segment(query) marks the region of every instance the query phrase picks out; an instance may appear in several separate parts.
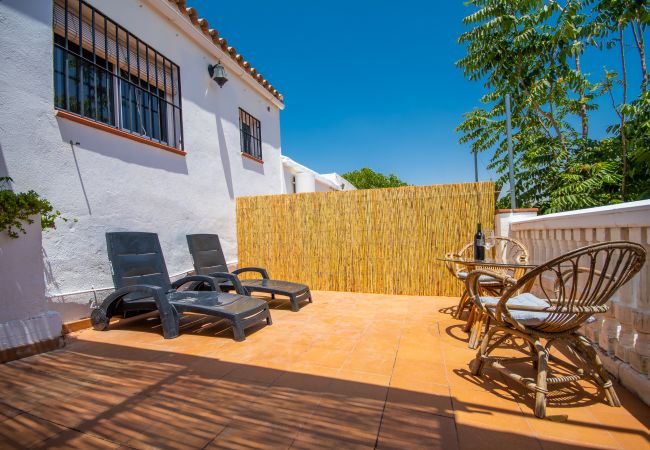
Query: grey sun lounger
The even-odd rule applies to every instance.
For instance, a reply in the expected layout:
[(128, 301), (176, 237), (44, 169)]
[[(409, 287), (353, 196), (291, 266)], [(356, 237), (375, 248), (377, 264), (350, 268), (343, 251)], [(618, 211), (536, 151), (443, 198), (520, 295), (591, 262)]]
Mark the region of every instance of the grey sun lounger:
[[(205, 275), (187, 276), (171, 284), (157, 234), (141, 232), (112, 232), (106, 234), (108, 254), (113, 270), (113, 279), (116, 290), (105, 299), (100, 306), (92, 310), (91, 321), (94, 329), (102, 331), (107, 330), (112, 315), (141, 313), (159, 310), (164, 338), (169, 339), (178, 337), (180, 313), (194, 313), (224, 318), (232, 323), (235, 341), (245, 341), (244, 329), (265, 320), (268, 325), (272, 324), (269, 308), (265, 301), (246, 296), (246, 292), (235, 275), (227, 273), (218, 273), (219, 279), (228, 279), (238, 294), (223, 293), (216, 279)], [(188, 283), (195, 285), (199, 282), (205, 290), (206, 285), (210, 290), (195, 291), (189, 290), (180, 291), (177, 289)]]
[[(257, 267), (248, 267), (235, 270), (231, 273), (235, 275), (246, 272), (256, 272), (263, 278), (259, 279), (244, 279), (240, 281), (249, 294), (255, 292), (263, 292), (271, 294), (273, 299), (277, 295), (288, 297), (291, 303), (291, 309), (295, 312), (300, 310), (300, 302), (306, 301), (313, 302), (309, 287), (307, 285), (285, 281), (270, 279), (265, 269)], [(193, 258), (196, 274), (208, 275), (219, 278), (224, 278), (217, 273), (227, 273), (228, 269), (218, 235), (210, 234), (195, 234), (187, 236), (189, 250)], [(220, 286), (225, 290), (231, 290), (235, 288), (230, 279), (223, 279)]]

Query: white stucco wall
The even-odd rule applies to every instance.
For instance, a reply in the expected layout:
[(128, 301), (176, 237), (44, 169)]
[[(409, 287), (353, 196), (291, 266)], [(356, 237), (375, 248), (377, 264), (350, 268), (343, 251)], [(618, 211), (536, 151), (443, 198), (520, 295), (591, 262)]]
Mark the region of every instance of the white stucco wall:
[(286, 165), (283, 169), (283, 193), (288, 194), (295, 193), (295, 175)]
[(321, 174), (303, 165), (284, 155), (281, 158), (283, 166), (283, 175), (282, 192), (285, 193), (324, 192), (330, 192), (342, 190), (357, 190), (352, 184), (335, 173), (325, 174)]
[(0, 350), (19, 347), (55, 338), (61, 335), (61, 318), (58, 313), (47, 310), (45, 290), (43, 261), (41, 257), (41, 229), (39, 216), (32, 216), (33, 224), (23, 223), (26, 234), (20, 233), (19, 238), (10, 238), (7, 233), (0, 233), (0, 281), (2, 281), (2, 289), (0, 295)]
[[(192, 267), (185, 240), (186, 233), (219, 233), (228, 261), (236, 260), (235, 198), (239, 196), (280, 193), (283, 181), (280, 144), (279, 108), (231, 71), (228, 83), (221, 89), (209, 77), (207, 65), (216, 62), (219, 52), (197, 44), (196, 40), (201, 38), (175, 27), (163, 10), (157, 11), (148, 3), (162, 0), (132, 1), (90, 0), (91, 4), (181, 67), (181, 78), (185, 157), (54, 116), (52, 58), (52, 1), (3, 0), (0, 6), (0, 172), (13, 178), (17, 190), (34, 189), (75, 222), (59, 223), (57, 229), (43, 235), (43, 253), (47, 294), (51, 296), (112, 286), (104, 235), (105, 231), (128, 230), (152, 231), (159, 233), (169, 272), (173, 274), (188, 271)], [(261, 121), (264, 165), (240, 155), (239, 106)], [(88, 310), (60, 305), (65, 320), (73, 320)]]

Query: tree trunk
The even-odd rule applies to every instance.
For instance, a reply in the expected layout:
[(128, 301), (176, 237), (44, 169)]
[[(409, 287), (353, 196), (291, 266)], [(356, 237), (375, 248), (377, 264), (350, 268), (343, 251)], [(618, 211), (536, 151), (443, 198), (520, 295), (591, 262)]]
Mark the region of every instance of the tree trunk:
[[(584, 86), (581, 84), (579, 88), (580, 100), (580, 108), (579, 115), (581, 119), (582, 139), (585, 140), (588, 138), (588, 131), (589, 129), (586, 102), (586, 98), (584, 94)], [(580, 56), (578, 53), (575, 57), (576, 70), (580, 76), (582, 76), (581, 69), (580, 60)]]
[[(620, 119), (621, 153), (622, 159), (622, 164), (621, 197), (622, 202), (626, 200), (626, 179), (628, 168), (628, 164), (627, 145), (625, 133), (625, 114), (621, 111), (619, 115)], [(624, 25), (620, 23), (619, 27), (620, 53), (621, 57), (622, 71), (623, 102), (621, 106), (625, 106), (627, 102), (627, 80), (626, 63), (624, 49)]]
[(648, 76), (646, 64), (645, 52), (644, 43), (643, 30), (641, 26), (640, 21), (637, 21), (638, 33), (639, 31), (638, 48), (640, 57), (642, 74), (642, 79), (641, 90), (646, 92), (648, 81)]
[(633, 35), (640, 59), (641, 72), (641, 91), (643, 92), (647, 90), (648, 77), (646, 65), (645, 52), (645, 47), (643, 33), (643, 29), (640, 21), (641, 20), (637, 19), (631, 22), (631, 26)]

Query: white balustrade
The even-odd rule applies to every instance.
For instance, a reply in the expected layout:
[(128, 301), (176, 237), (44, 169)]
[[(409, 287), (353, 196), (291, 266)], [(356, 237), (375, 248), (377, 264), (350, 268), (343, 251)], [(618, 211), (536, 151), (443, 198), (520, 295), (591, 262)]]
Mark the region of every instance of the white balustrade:
[[(605, 365), (618, 376), (625, 373), (634, 379), (635, 386), (627, 386), (639, 394), (648, 403), (650, 398), (650, 304), (650, 200), (615, 205), (534, 217), (517, 217), (516, 211), (509, 219), (509, 235), (523, 242), (528, 248), (531, 261), (545, 261), (577, 248), (594, 243), (617, 240), (625, 240), (641, 244), (648, 252), (648, 261), (638, 274), (612, 298), (609, 312), (598, 316), (596, 321), (584, 328), (584, 333), (588, 338), (597, 343), (611, 360)], [(497, 221), (504, 221), (500, 213)], [(638, 386), (641, 380), (646, 386)]]

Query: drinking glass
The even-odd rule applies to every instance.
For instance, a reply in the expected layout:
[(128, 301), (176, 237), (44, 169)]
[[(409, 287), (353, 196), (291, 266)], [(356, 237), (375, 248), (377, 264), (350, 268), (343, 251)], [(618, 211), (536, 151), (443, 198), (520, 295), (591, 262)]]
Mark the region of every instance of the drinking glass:
[(485, 240), (485, 247), (488, 252), (494, 247), (495, 247), (496, 243), (495, 237), (494, 230), (490, 230), (489, 232), (488, 230)]

